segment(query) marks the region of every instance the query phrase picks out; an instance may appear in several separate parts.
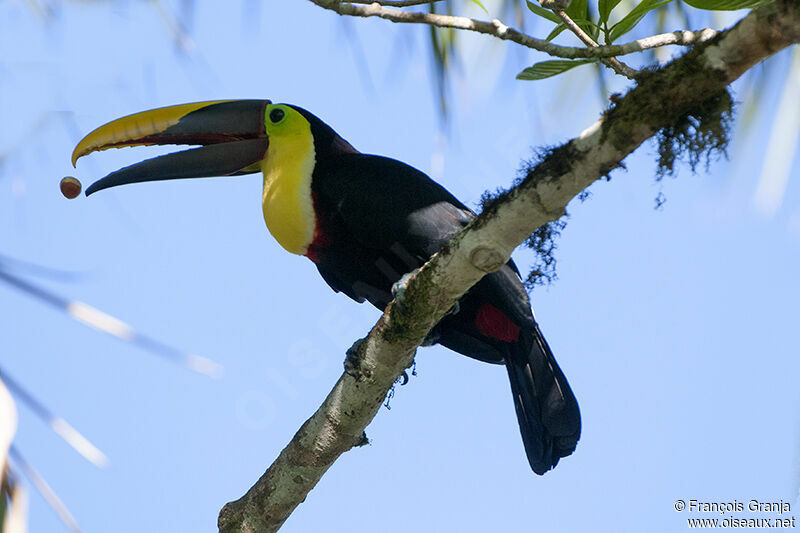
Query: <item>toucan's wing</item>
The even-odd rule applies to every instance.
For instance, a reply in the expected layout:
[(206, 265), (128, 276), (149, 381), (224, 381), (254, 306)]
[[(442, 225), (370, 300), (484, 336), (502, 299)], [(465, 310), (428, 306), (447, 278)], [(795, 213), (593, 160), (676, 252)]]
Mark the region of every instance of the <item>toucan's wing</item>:
[(325, 174), (317, 179), (317, 201), (325, 202), (324, 208), (334, 212), (348, 228), (351, 235), (363, 245), (378, 250), (388, 250), (400, 244), (406, 251), (424, 261), (475, 217), (474, 213), (440, 185), (418, 170), (404, 163), (385, 157), (362, 154), (347, 154), (338, 157), (328, 168), (316, 169)]
[(404, 274), (420, 266), (434, 253), (474, 217), (473, 213), (442, 187), (421, 172), (401, 162), (384, 157), (356, 153), (339, 155), (316, 162), (312, 181), (315, 210), (324, 232), (333, 231), (337, 244), (326, 251), (326, 259), (317, 262), (317, 268), (330, 287), (360, 302), (368, 300), (381, 310), (392, 298), (389, 288)]
[[(385, 157), (361, 154), (349, 154), (338, 157), (330, 167), (321, 169), (324, 173), (317, 181), (316, 198), (322, 208), (334, 213), (347, 226), (350, 236), (365, 246), (379, 251), (389, 256), (401, 254), (400, 261), (409, 266), (406, 271), (422, 265), (425, 261), (476, 217), (474, 213), (445, 189), (422, 172), (404, 163)], [(520, 325), (532, 322), (530, 303), (513, 261), (509, 261), (502, 269), (485, 277), (472, 289), (472, 293), (492, 303)], [(335, 290), (344, 292), (356, 300), (363, 301), (363, 296), (351, 293), (348, 284), (341, 283), (336, 272), (329, 272), (317, 265), (325, 280)], [(409, 255), (417, 261), (414, 266), (409, 265)]]

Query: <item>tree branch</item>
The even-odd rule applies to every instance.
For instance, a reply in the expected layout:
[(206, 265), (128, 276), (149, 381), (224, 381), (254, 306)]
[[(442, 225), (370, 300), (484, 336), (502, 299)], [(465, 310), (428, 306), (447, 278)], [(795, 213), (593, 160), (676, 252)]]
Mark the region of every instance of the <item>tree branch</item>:
[[(566, 12), (562, 10), (557, 10), (554, 14), (559, 17), (568, 29), (574, 33), (578, 38), (588, 46), (594, 48), (599, 48), (599, 45), (587, 34), (570, 18)], [(635, 70), (613, 57), (600, 59), (600, 62), (607, 66), (619, 74), (624, 76), (630, 79), (634, 79), (638, 71)]]
[(366, 5), (355, 5), (351, 3), (343, 3), (338, 0), (311, 0), (314, 4), (342, 15), (361, 17), (377, 17), (397, 23), (418, 23), (439, 27), (459, 29), (490, 35), (503, 40), (507, 40), (552, 56), (567, 59), (592, 58), (604, 58), (625, 55), (653, 48), (670, 45), (693, 45), (710, 40), (719, 33), (715, 30), (707, 29), (696, 31), (680, 31), (662, 34), (619, 45), (611, 45), (586, 48), (582, 47), (570, 47), (553, 44), (545, 40), (535, 38), (507, 26), (497, 19), (489, 22), (464, 17), (430, 13), (401, 11), (397, 9), (388, 9), (377, 3)]
[(355, 4), (378, 4), (382, 6), (399, 7), (407, 7), (430, 4), (443, 0), (351, 0), (350, 3)]
[(463, 294), (486, 273), (496, 270), (507, 261), (512, 251), (538, 227), (559, 217), (571, 199), (615, 168), (645, 140), (722, 92), (728, 85), (761, 60), (800, 40), (800, 0), (780, 0), (754, 10), (729, 30), (657, 71), (640, 76), (635, 87), (601, 118), (569, 143), (552, 150), (521, 184), (498, 200), (427, 262), (409, 282), (402, 310), (392, 302), (366, 338), (354, 344), (344, 365), (346, 369), (320, 409), (303, 425), (270, 468), (242, 498), (223, 507), (217, 524), (222, 532), (272, 532), (278, 529), (341, 454), (365, 442), (364, 428), (371, 421), (396, 378), (412, 363), (414, 352), (425, 336)]

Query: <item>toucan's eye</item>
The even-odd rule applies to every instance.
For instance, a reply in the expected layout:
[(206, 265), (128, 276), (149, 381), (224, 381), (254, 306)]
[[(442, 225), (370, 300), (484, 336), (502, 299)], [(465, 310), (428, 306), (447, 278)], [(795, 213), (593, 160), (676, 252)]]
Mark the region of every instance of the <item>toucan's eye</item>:
[(285, 112), (281, 109), (280, 108), (276, 108), (271, 111), (269, 115), (271, 122), (276, 123), (280, 122), (284, 117), (285, 116)]

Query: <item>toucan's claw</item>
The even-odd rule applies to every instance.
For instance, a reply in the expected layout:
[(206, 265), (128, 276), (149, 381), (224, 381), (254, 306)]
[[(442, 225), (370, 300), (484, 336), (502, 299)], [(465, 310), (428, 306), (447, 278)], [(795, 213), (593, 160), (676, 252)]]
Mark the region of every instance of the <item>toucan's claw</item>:
[(395, 300), (396, 304), (401, 310), (405, 309), (404, 302), (404, 297), (409, 281), (420, 270), (417, 268), (405, 274), (396, 282), (391, 286), (391, 293)]
[[(408, 286), (410, 279), (418, 273), (419, 268), (405, 274), (396, 282), (391, 286), (391, 295), (395, 298), (396, 304), (401, 310), (405, 310), (404, 298), (405, 292)], [(453, 315), (457, 314), (460, 310), (460, 306), (457, 300), (454, 305), (447, 311), (444, 316)], [(435, 343), (437, 341), (433, 341), (431, 344)]]

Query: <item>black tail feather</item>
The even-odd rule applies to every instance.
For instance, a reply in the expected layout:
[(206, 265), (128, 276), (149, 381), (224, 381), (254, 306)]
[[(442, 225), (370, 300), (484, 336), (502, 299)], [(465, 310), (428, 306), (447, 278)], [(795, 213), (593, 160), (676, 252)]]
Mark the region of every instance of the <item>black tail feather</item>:
[(542, 475), (555, 466), (561, 458), (570, 455), (574, 450), (580, 436), (581, 424), (578, 404), (564, 375), (555, 360), (537, 324), (533, 329), (523, 330), (518, 342), (511, 346), (506, 362), (517, 415), (525, 449), (531, 467), (537, 474)]

